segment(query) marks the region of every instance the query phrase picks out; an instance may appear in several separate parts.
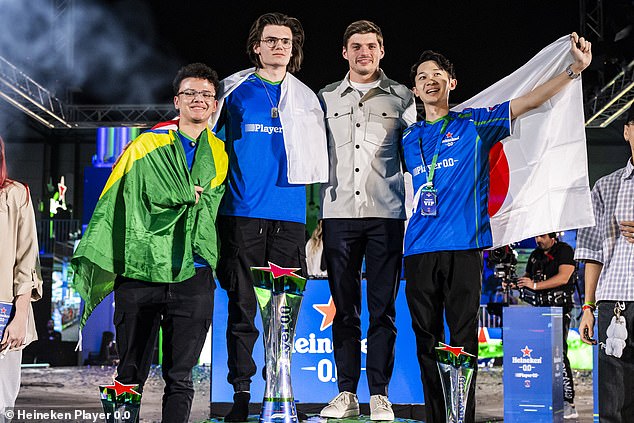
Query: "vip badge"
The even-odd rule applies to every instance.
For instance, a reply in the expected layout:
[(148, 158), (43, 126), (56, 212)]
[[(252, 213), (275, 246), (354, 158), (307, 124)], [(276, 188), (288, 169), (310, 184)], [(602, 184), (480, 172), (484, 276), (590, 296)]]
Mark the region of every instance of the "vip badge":
[(420, 207), (421, 215), (426, 216), (437, 216), (437, 195), (436, 190), (432, 189), (421, 191), (420, 202)]

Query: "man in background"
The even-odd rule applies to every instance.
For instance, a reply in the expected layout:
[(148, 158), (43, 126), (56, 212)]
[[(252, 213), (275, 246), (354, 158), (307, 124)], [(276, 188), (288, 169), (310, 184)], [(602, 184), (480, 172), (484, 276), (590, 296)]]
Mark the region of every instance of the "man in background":
[(568, 350), (567, 339), (571, 321), (571, 313), (574, 306), (573, 298), (575, 283), (575, 272), (574, 249), (568, 244), (558, 240), (555, 233), (551, 233), (535, 236), (537, 247), (531, 254), (528, 260), (524, 276), (518, 279), (517, 286), (527, 295), (522, 295), (526, 301), (535, 306), (557, 306), (562, 308), (563, 359), (564, 363), (563, 371), (564, 419), (570, 419), (578, 417), (574, 402), (575, 393), (574, 388), (573, 375), (567, 354)]

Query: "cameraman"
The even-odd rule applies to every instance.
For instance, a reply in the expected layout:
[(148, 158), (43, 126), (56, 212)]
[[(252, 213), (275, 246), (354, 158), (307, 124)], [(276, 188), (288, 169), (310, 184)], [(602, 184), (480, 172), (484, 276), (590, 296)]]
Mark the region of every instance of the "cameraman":
[(520, 298), (536, 306), (562, 306), (563, 356), (564, 365), (563, 372), (564, 404), (564, 419), (570, 419), (578, 417), (574, 404), (574, 387), (572, 373), (567, 353), (568, 349), (567, 338), (571, 320), (571, 312), (573, 308), (573, 296), (575, 279), (574, 275), (575, 269), (574, 252), (572, 247), (568, 244), (558, 240), (555, 233), (551, 233), (534, 237), (538, 247), (533, 251), (529, 257), (524, 276), (518, 279), (517, 285), (520, 290)]

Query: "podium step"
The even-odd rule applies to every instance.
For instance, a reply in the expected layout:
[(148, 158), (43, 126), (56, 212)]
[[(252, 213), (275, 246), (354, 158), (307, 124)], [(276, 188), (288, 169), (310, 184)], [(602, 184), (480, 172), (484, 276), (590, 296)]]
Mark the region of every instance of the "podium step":
[[(308, 416), (307, 420), (301, 420), (310, 423), (325, 423), (329, 422), (334, 423), (376, 423), (371, 420), (369, 415), (362, 415), (353, 418), (337, 419), (330, 419), (322, 418), (317, 414)], [(424, 420), (416, 420), (396, 417), (393, 421), (400, 423), (424, 423)], [(259, 415), (254, 414), (249, 416), (246, 423), (259, 423)], [(198, 423), (222, 423), (225, 421), (221, 418), (217, 418), (213, 419), (209, 419)]]

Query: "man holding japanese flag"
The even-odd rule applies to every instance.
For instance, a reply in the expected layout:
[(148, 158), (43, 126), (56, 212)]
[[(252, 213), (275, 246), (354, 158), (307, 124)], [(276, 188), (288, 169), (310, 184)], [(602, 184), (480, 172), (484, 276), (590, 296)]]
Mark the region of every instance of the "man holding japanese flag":
[[(585, 148), (572, 154), (563, 151), (566, 144), (584, 143), (583, 112), (581, 105), (579, 75), (591, 62), (591, 43), (574, 33), (547, 47), (522, 68), (454, 110), (449, 110), (449, 93), (456, 88), (457, 82), (452, 63), (441, 54), (428, 50), (423, 53), (411, 72), (414, 93), (424, 104), (426, 120), (415, 123), (405, 131), (402, 142), (407, 170), (412, 174), (414, 190), (414, 209), (405, 234), (405, 259), (406, 293), (417, 343), (417, 355), (421, 368), (426, 404), (426, 421), (440, 422), (445, 420), (445, 404), (433, 349), (444, 340), (443, 312), (450, 331), (450, 343), (477, 357), (478, 350), (477, 331), (483, 261), (482, 249), (527, 238), (537, 234), (593, 224), (587, 176)], [(495, 153), (496, 173), (491, 205), (496, 217), (489, 219), (489, 153)], [(465, 417), (467, 423), (475, 420), (475, 382), (470, 387)], [(583, 203), (588, 212), (578, 209), (570, 211), (554, 201), (569, 201), (568, 196)], [(552, 205), (551, 214), (535, 217), (533, 202)], [(562, 169), (569, 161), (586, 172), (576, 176)], [(570, 223), (561, 222), (566, 217), (574, 217)], [(566, 180), (579, 187), (569, 189)], [(500, 149), (502, 139), (505, 152)]]

